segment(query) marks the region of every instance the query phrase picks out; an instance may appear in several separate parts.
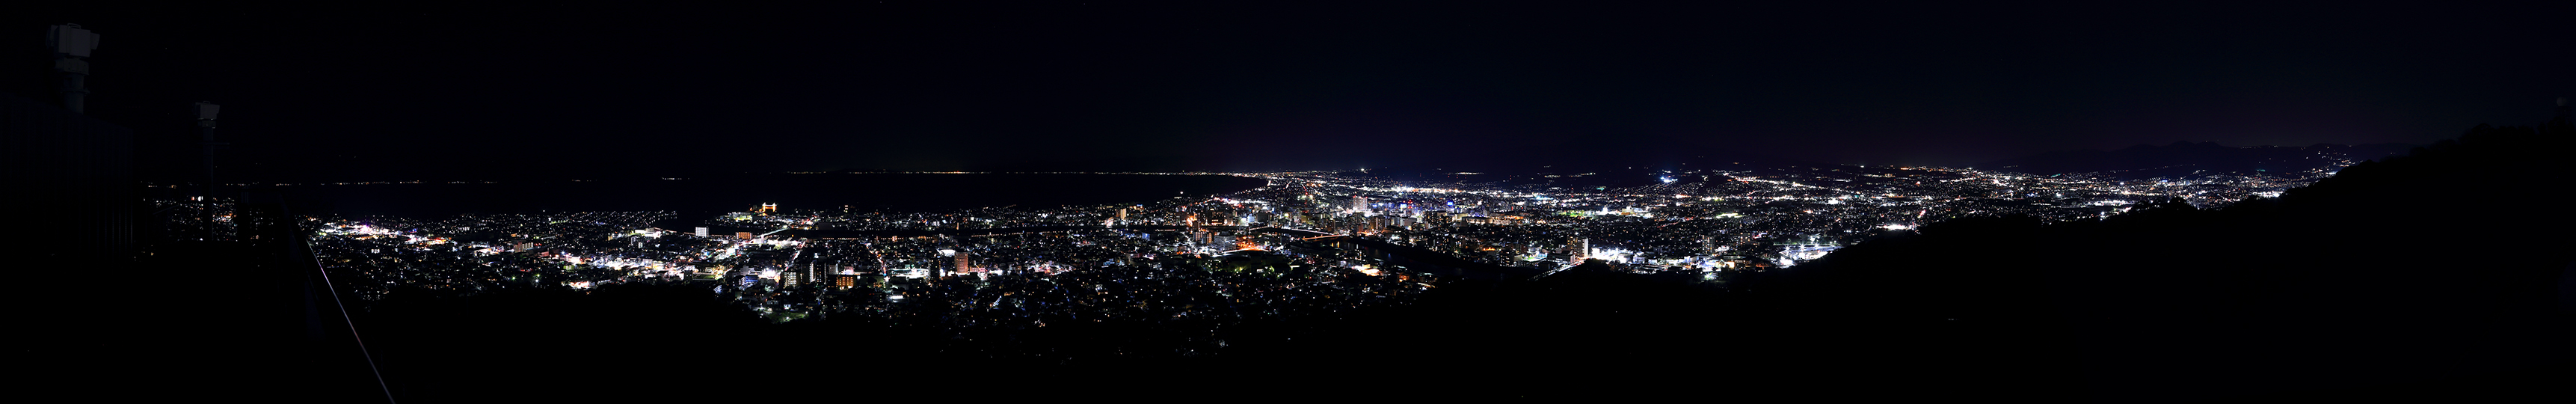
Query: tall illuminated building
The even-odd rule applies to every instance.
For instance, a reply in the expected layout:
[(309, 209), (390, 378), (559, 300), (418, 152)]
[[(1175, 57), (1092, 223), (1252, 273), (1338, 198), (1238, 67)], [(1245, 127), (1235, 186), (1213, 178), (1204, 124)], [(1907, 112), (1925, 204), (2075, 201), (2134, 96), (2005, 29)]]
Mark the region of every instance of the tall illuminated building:
[(955, 272), (960, 273), (965, 273), (969, 271), (970, 267), (969, 252), (960, 249), (954, 256), (955, 262)]
[(1589, 252), (1588, 239), (1574, 238), (1568, 240), (1567, 247), (1569, 251), (1567, 256), (1570, 263), (1581, 264), (1584, 259), (1588, 258)]
[(1349, 209), (1355, 211), (1363, 211), (1367, 210), (1368, 204), (1368, 200), (1364, 196), (1354, 195), (1351, 199)]

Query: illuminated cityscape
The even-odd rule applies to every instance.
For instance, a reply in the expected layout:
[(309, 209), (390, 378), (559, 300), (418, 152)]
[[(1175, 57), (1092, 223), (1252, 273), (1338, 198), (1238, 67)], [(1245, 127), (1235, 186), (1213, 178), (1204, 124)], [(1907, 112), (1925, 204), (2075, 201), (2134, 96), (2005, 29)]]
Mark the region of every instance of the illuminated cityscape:
[[(405, 289), (477, 292), (521, 287), (583, 289), (628, 283), (701, 285), (781, 322), (812, 317), (946, 318), (947, 326), (1012, 326), (1103, 318), (1239, 319), (1402, 303), (1409, 294), (1456, 279), (1554, 273), (1596, 259), (1629, 273), (1680, 275), (1721, 284), (1735, 275), (1794, 266), (1874, 235), (1961, 217), (2029, 216), (2061, 221), (2097, 220), (2169, 199), (2212, 208), (2309, 184), (2353, 163), (2353, 157), (2320, 152), (2312, 169), (2285, 173), (2219, 174), (2128, 181), (2097, 179), (2087, 173), (2041, 175), (1942, 167), (1797, 166), (1658, 171), (1631, 187), (1569, 187), (1558, 179), (1593, 177), (1599, 172), (1486, 177), (1483, 173), (1444, 173), (1430, 180), (1399, 180), (1357, 172), (1200, 173), (1263, 179), (1268, 186), (1213, 196), (1179, 196), (1144, 203), (1043, 209), (988, 207), (945, 212), (859, 212), (839, 208), (801, 209), (770, 203), (707, 217), (677, 217), (675, 212), (580, 212), (416, 218), (315, 218), (307, 223), (326, 266), (350, 273), (352, 292), (372, 300)], [(1440, 266), (1371, 253), (1363, 242), (1410, 247), (1473, 261), (1474, 267)]]
[(2576, 373), (2576, 235), (2548, 222), (2576, 175), (2576, 82), (2566, 32), (2576, 4), (2180, 4), (1281, 2), (402, 4), (55, 2), (14, 3), (1, 22), (0, 156), (13, 222), (0, 238), (19, 274), (7, 323), (25, 339), (9, 362), (43, 401), (418, 403), (454, 402), (1465, 401), (2032, 402), (2506, 402), (2551, 400)]

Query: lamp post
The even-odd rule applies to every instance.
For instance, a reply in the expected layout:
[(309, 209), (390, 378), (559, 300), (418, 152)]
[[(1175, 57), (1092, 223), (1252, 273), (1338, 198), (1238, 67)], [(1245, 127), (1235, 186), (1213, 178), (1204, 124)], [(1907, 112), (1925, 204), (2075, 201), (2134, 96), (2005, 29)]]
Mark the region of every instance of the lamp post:
[(75, 113), (85, 113), (85, 97), (88, 92), (85, 87), (85, 78), (90, 72), (87, 59), (96, 47), (100, 36), (75, 24), (54, 25), (49, 29), (47, 45), (51, 48), (55, 63), (53, 70), (61, 76), (60, 91), (64, 108)]
[(219, 111), (219, 105), (206, 102), (196, 102), (193, 107), (201, 137), (203, 176), (201, 184), (201, 196), (202, 218), (207, 237), (214, 237), (216, 228), (214, 204), (216, 197), (214, 192), (216, 188), (214, 169), (215, 148), (225, 143), (214, 142), (214, 133), (217, 126), (216, 116)]

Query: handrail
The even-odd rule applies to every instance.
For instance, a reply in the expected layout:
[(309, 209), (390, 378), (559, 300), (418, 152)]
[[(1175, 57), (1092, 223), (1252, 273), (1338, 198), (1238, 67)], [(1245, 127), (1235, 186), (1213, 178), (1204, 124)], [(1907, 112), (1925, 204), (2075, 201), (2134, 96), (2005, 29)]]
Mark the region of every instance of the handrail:
[[(331, 294), (333, 301), (349, 328), (351, 337), (357, 344), (372, 373), (389, 403), (397, 403), (390, 390), (389, 386), (360, 335), (353, 319), (349, 314), (335, 284), (330, 278), (326, 267), (320, 260), (313, 245), (303, 230), (302, 226), (293, 224), (290, 215), (280, 215), (289, 221), (289, 226), (295, 230), (292, 237), (305, 247), (305, 255), (313, 260), (314, 270), (321, 275), (326, 290)], [(284, 213), (281, 205), (281, 213)]]

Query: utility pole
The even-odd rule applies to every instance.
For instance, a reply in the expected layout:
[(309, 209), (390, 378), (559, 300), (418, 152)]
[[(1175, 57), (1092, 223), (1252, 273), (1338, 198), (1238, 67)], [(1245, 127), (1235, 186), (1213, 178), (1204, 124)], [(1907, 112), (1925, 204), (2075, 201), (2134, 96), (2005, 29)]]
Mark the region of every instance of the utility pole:
[(208, 238), (214, 237), (216, 227), (215, 192), (216, 186), (214, 172), (215, 147), (226, 144), (215, 142), (214, 135), (217, 124), (216, 118), (220, 105), (206, 102), (196, 102), (193, 107), (201, 137), (203, 176), (201, 184), (201, 209), (204, 228)]

